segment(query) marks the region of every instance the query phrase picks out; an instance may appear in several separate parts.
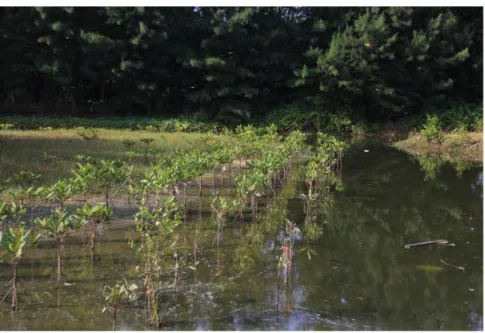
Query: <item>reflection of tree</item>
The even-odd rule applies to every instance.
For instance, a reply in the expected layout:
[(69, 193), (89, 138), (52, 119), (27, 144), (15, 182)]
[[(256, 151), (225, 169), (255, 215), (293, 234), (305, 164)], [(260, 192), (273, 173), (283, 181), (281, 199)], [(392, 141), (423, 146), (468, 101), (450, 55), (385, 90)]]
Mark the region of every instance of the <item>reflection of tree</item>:
[(434, 180), (437, 176), (444, 165), (448, 165), (452, 166), (455, 171), (457, 176), (461, 177), (465, 171), (475, 167), (480, 167), (480, 163), (466, 158), (458, 154), (452, 156), (440, 154), (428, 154), (424, 156), (416, 156), (410, 155), (417, 160), (421, 168), (425, 175), (423, 180)]
[(418, 157), (417, 156), (417, 160), (421, 168), (421, 169), (425, 174), (424, 180), (434, 180), (438, 174), (440, 169), (445, 162), (445, 159), (440, 156), (442, 155), (430, 155), (432, 154), (424, 156)]

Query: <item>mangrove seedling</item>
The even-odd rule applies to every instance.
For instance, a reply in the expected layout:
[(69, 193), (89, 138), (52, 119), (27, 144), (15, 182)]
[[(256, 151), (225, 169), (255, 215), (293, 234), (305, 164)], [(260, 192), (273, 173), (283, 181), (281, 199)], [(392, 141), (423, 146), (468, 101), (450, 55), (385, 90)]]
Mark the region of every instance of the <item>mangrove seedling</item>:
[(35, 222), (37, 226), (50, 236), (55, 239), (57, 247), (57, 286), (59, 286), (63, 278), (61, 249), (62, 249), (65, 239), (70, 232), (80, 229), (83, 225), (83, 220), (75, 220), (70, 212), (66, 211), (61, 208), (55, 208), (52, 213), (52, 215), (44, 218), (36, 218)]
[(88, 245), (91, 253), (91, 260), (94, 261), (96, 254), (95, 246), (96, 242), (96, 235), (98, 228), (102, 227), (102, 223), (107, 221), (111, 219), (113, 213), (111, 209), (102, 205), (94, 205), (86, 204), (75, 212), (75, 218), (79, 220), (84, 224), (88, 226), (90, 234), (90, 240)]
[(68, 180), (59, 180), (54, 184), (46, 189), (46, 197), (49, 201), (53, 201), (54, 203), (58, 204), (61, 212), (62, 213), (64, 209), (66, 203), (72, 196), (74, 192), (74, 187), (72, 182)]
[(16, 196), (20, 202), (20, 204), (23, 204), (25, 199), (27, 196), (27, 190), (35, 186), (39, 181), (41, 176), (27, 171), (19, 171), (14, 174), (13, 177), (7, 180), (7, 184), (11, 184), (20, 188), (16, 193)]
[[(111, 161), (105, 160), (101, 160), (96, 173), (96, 180), (100, 185), (103, 189), (105, 197), (105, 206), (108, 207), (109, 203), (118, 192), (129, 180), (131, 174), (132, 168), (123, 168), (123, 163), (118, 160)], [(123, 182), (120, 186), (114, 193), (110, 198), (110, 190), (117, 184)]]
[(81, 192), (83, 196), (83, 202), (86, 202), (86, 197), (89, 190), (96, 177), (96, 169), (94, 165), (88, 162), (84, 164), (78, 162), (76, 169), (72, 170), (73, 176), (72, 182), (76, 190)]
[(130, 149), (136, 144), (136, 142), (132, 140), (128, 139), (123, 140), (122, 142), (125, 147), (125, 148)]
[(236, 200), (230, 201), (224, 197), (218, 196), (213, 198), (210, 204), (212, 209), (215, 214), (217, 226), (217, 230), (216, 234), (215, 241), (217, 241), (217, 245), (219, 246), (221, 237), (222, 239), (224, 225), (228, 214), (240, 204)]
[[(37, 188), (31, 187), (27, 190), (27, 197), (30, 205), (31, 221), (30, 220), (32, 227), (32, 235), (33, 235), (32, 239), (36, 239), (35, 234), (36, 236), (35, 225), (35, 217), (36, 209), (40, 206), (43, 201), (45, 194), (45, 189), (46, 188), (42, 187)], [(32, 245), (34, 245), (33, 242)]]
[(105, 286), (103, 290), (103, 295), (105, 299), (106, 305), (102, 310), (103, 314), (106, 310), (113, 312), (113, 325), (112, 329), (116, 330), (117, 313), (118, 309), (121, 305), (130, 303), (136, 300), (136, 294), (135, 292), (139, 287), (135, 284), (128, 285), (127, 281), (124, 279), (122, 284), (118, 283), (114, 287), (109, 286)]
[(11, 281), (11, 287), (0, 303), (2, 303), (9, 294), (12, 293), (12, 303), (11, 305), (12, 311), (17, 311), (18, 307), (17, 288), (18, 277), (17, 274), (17, 266), (22, 256), (25, 245), (26, 246), (30, 231), (26, 231), (23, 223), (15, 226), (7, 226), (6, 231), (0, 234), (0, 247), (4, 252), (6, 254), (10, 255), (10, 262), (12, 269), (13, 277)]
[(140, 139), (141, 143), (145, 144), (144, 151), (145, 161), (145, 163), (148, 167), (148, 162), (149, 146), (151, 143), (155, 141), (155, 139), (150, 137), (145, 137)]
[(47, 165), (52, 163), (56, 160), (57, 156), (55, 155), (48, 154), (47, 152), (44, 152), (42, 158), (41, 158), (44, 165)]
[(26, 209), (23, 205), (12, 202), (9, 204), (1, 201), (0, 206), (0, 220), (5, 226), (5, 224), (9, 225), (14, 226), (18, 225), (22, 219), (22, 215), (26, 214)]

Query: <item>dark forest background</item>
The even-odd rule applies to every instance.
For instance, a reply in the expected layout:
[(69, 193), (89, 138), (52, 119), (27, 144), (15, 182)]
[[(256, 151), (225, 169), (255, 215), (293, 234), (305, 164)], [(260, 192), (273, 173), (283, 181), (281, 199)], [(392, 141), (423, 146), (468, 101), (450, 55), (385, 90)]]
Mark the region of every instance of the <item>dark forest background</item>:
[(210, 119), (242, 121), (264, 117), (270, 112), (276, 115), (288, 105), (298, 105), (299, 113), (311, 109), (318, 112), (334, 114), (344, 113), (371, 122), (393, 121), (423, 113), (432, 108), (443, 108), (459, 104), (482, 104), (483, 52), (483, 7), (430, 8), (270, 7), (255, 8), (235, 7), (93, 8), (0, 8), (0, 113), (4, 115), (121, 116), (173, 117), (183, 115), (202, 115)]

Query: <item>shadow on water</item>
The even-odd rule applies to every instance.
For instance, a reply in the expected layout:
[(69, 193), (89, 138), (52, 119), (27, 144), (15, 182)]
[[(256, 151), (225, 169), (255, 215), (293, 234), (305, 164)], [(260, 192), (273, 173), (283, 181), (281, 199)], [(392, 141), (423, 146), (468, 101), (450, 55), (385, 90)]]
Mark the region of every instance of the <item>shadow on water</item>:
[[(183, 270), (175, 302), (172, 291), (164, 293), (161, 306), (166, 309), (160, 329), (194, 330), (483, 330), (483, 269), (482, 265), (483, 231), (482, 211), (483, 175), (481, 167), (471, 165), (460, 170), (448, 163), (419, 159), (391, 147), (370, 143), (361, 143), (350, 148), (343, 159), (342, 190), (327, 192), (317, 205), (317, 222), (324, 224), (323, 235), (311, 244), (313, 253), (310, 259), (306, 251), (297, 251), (285, 289), (278, 285), (276, 254), (280, 247), (282, 221), (277, 221), (277, 230), (271, 229), (263, 218), (253, 229), (248, 222), (228, 222), (219, 252), (212, 246), (216, 230), (208, 222), (210, 211), (205, 197), (200, 213), (197, 198), (189, 205), (188, 220), (180, 231), (187, 239), (193, 235), (198, 219), (202, 218), (199, 253), (200, 263), (195, 273), (189, 269)], [(82, 238), (76, 236), (66, 244), (64, 252), (66, 280), (70, 285), (55, 289), (55, 248), (46, 245), (27, 253), (18, 269), (22, 282), (19, 293), (23, 305), (13, 320), (7, 305), (2, 304), (0, 312), (0, 329), (75, 330), (104, 330), (112, 328), (111, 316), (100, 312), (104, 305), (102, 294), (104, 285), (114, 283), (124, 277), (139, 284), (134, 271), (138, 259), (128, 243), (134, 224), (125, 221), (119, 229), (114, 221), (104, 230), (99, 242), (98, 261), (91, 263), (82, 245)], [(296, 177), (299, 171), (295, 167), (294, 176), (282, 191), (286, 197), (272, 209), (273, 218), (289, 220), (303, 226), (304, 205), (300, 197), (305, 185)], [(142, 306), (120, 309), (117, 327), (123, 330), (146, 330)], [(455, 247), (433, 245), (406, 249), (405, 244), (445, 238)], [(0, 263), (0, 281), (8, 281), (10, 269), (6, 263)], [(245, 245), (242, 239), (251, 236), (250, 245)], [(304, 247), (304, 243), (297, 243), (297, 250)], [(258, 239), (258, 233), (264, 231), (265, 236)], [(442, 261), (464, 269), (444, 265)]]

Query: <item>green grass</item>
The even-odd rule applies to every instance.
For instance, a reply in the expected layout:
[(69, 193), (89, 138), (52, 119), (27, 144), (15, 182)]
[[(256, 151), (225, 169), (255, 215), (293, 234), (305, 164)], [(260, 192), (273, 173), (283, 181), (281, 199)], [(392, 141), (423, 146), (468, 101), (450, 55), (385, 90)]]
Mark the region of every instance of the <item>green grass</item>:
[[(14, 173), (21, 170), (34, 172), (41, 175), (41, 185), (49, 185), (59, 179), (70, 176), (70, 170), (75, 164), (75, 156), (79, 154), (99, 158), (128, 160), (127, 152), (131, 150), (140, 152), (134, 159), (135, 168), (142, 169), (146, 166), (144, 156), (141, 152), (144, 146), (140, 141), (141, 138), (149, 137), (156, 140), (148, 146), (160, 150), (162, 154), (172, 148), (190, 148), (195, 141), (203, 135), (195, 133), (157, 133), (145, 131), (115, 130), (101, 129), (97, 130), (98, 139), (88, 140), (82, 138), (76, 129), (54, 129), (56, 130), (43, 131), (35, 130), (31, 131), (9, 130), (0, 132), (0, 181), (4, 181)], [(133, 148), (127, 149), (122, 142), (126, 139), (132, 140), (137, 143)], [(45, 159), (45, 155), (53, 157)]]
[(443, 133), (443, 141), (441, 144), (436, 142), (428, 142), (425, 137), (419, 134), (410, 135), (407, 139), (396, 142), (392, 145), (411, 154), (425, 156), (429, 154), (442, 154), (447, 160), (458, 159), (465, 161), (483, 162), (483, 133), (457, 132), (459, 133)]

